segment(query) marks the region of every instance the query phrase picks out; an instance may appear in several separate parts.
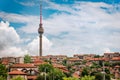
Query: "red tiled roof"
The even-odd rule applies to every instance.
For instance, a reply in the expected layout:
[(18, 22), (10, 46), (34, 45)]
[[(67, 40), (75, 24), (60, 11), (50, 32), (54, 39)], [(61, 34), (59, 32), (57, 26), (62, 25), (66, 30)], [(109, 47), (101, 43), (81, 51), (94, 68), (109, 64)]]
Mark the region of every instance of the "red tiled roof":
[(32, 63), (36, 66), (38, 66), (42, 64), (47, 64), (47, 62), (43, 62), (41, 63)]
[(32, 64), (14, 64), (10, 67), (15, 68), (37, 68)]
[(120, 66), (118, 65), (116, 65), (115, 68), (120, 68)]
[(37, 59), (36, 59), (32, 62), (35, 63), (42, 63), (44, 61)]
[(66, 69), (59, 69), (62, 71), (66, 73), (70, 72)]
[(114, 54), (114, 52), (105, 52), (107, 53), (103, 53), (106, 54)]
[(21, 71), (15, 70), (16, 71), (12, 71), (7, 74), (11, 75), (25, 75), (27, 74)]
[(112, 60), (115, 61), (120, 61), (120, 57), (113, 57)]
[(58, 64), (53, 64), (53, 67), (58, 68), (65, 68), (65, 66)]
[(106, 61), (110, 60), (106, 58), (101, 57), (103, 58), (91, 58), (88, 60), (95, 61), (104, 61), (105, 60)]
[(77, 73), (73, 73), (72, 76), (76, 78), (80, 78), (80, 77)]
[(80, 59), (78, 58), (72, 58), (67, 60), (71, 61), (80, 61)]
[(34, 80), (38, 77), (36, 76), (27, 76), (27, 79), (30, 79)]
[(7, 65), (9, 64), (9, 61), (2, 61), (2, 64)]
[(7, 59), (2, 59), (1, 63), (5, 65), (8, 65), (9, 64), (9, 60)]

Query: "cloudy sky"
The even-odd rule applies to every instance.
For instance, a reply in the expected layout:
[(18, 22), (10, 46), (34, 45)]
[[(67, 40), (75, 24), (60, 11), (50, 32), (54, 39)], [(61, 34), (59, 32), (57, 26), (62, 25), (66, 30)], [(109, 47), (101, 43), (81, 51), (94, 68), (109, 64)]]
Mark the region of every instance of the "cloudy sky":
[[(120, 1), (118, 0), (44, 0), (42, 1), (43, 7), (43, 23), (44, 31), (45, 31), (43, 35), (43, 55), (66, 55), (71, 56), (74, 54), (102, 54), (105, 52), (120, 52)], [(39, 3), (40, 5), (40, 0), (0, 0), (0, 57), (5, 56), (22, 56), (26, 54), (35, 55), (39, 55), (38, 49), (39, 39), (38, 29), (40, 20), (39, 21), (40, 8)]]

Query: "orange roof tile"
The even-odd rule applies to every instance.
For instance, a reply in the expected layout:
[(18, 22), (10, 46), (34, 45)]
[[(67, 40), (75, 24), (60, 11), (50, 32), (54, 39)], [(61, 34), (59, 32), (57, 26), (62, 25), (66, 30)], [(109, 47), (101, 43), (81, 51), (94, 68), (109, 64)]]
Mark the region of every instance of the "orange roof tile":
[(9, 61), (2, 61), (2, 64), (7, 65), (9, 64)]
[(104, 57), (100, 58), (89, 58), (89, 60), (94, 61), (105, 61), (103, 60), (107, 61), (110, 59), (106, 58), (102, 58)]
[(118, 65), (116, 65), (115, 68), (120, 68), (120, 66)]
[(30, 79), (34, 80), (38, 77), (36, 76), (27, 76), (27, 79)]
[(71, 61), (80, 61), (80, 59), (78, 58), (72, 58), (67, 60)]
[(120, 61), (120, 57), (113, 57), (112, 60), (115, 61)]
[(37, 68), (33, 65), (35, 64), (14, 64), (10, 67), (15, 68)]
[(32, 63), (36, 66), (38, 66), (42, 64), (47, 64), (47, 62), (43, 62), (41, 63)]
[(80, 78), (80, 77), (77, 73), (73, 73), (72, 76), (76, 78)]
[(44, 61), (37, 59), (36, 59), (32, 62), (37, 63), (42, 63)]
[(59, 69), (62, 71), (66, 73), (70, 72), (66, 69)]
[(7, 74), (11, 75), (25, 75), (27, 74), (21, 71), (15, 70), (16, 71), (12, 71)]
[(53, 67), (58, 68), (65, 68), (65, 66), (58, 64), (53, 64)]

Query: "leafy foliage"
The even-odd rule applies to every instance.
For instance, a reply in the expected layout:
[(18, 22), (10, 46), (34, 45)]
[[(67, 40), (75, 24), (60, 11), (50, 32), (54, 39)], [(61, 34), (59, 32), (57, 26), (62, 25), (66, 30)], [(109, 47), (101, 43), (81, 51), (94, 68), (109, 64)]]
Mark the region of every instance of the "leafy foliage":
[(50, 64), (41, 64), (39, 67), (39, 72), (42, 72), (49, 73), (53, 71), (53, 66)]
[(28, 54), (24, 56), (24, 63), (31, 63), (31, 58)]
[(89, 75), (89, 73), (87, 69), (88, 68), (84, 68), (81, 74), (81, 76)]
[(80, 80), (78, 78), (70, 77), (66, 78), (68, 77), (64, 77), (63, 80)]
[(95, 55), (94, 58), (100, 58), (102, 56), (98, 55)]
[(64, 59), (62, 62), (62, 63), (65, 67), (67, 64), (67, 59)]
[(65, 77), (65, 74), (60, 70), (56, 68), (52, 68), (54, 67), (50, 64), (42, 64), (39, 66), (39, 70), (40, 74), (37, 78), (37, 80), (45, 80), (46, 77), (46, 80), (64, 80), (61, 78)]
[(120, 62), (114, 62), (116, 63), (112, 63), (112, 67), (117, 66), (115, 65), (119, 65), (120, 67)]
[(105, 77), (106, 80), (111, 80), (111, 78), (109, 74), (106, 74)]
[(87, 75), (89, 76), (85, 76), (80, 79), (82, 80), (95, 80), (95, 77), (93, 76)]
[(7, 78), (7, 68), (2, 64), (0, 64), (0, 76), (5, 77), (3, 78)]
[(95, 80), (99, 80), (103, 79), (103, 74), (101, 73), (96, 73), (95, 76)]
[(92, 68), (100, 68), (100, 65), (94, 62), (93, 63), (91, 67)]
[(0, 80), (6, 80), (5, 77), (1, 76), (0, 75)]
[(105, 72), (108, 74), (110, 74), (110, 70), (106, 68), (105, 67)]
[(107, 66), (111, 66), (111, 63), (109, 62), (105, 62), (104, 65)]
[(11, 79), (14, 80), (25, 80), (23, 77), (19, 76), (16, 77)]
[(55, 77), (54, 80), (59, 80), (57, 79), (62, 80), (63, 78), (64, 76), (65, 78), (65, 74), (60, 70), (56, 68), (55, 67), (53, 73)]

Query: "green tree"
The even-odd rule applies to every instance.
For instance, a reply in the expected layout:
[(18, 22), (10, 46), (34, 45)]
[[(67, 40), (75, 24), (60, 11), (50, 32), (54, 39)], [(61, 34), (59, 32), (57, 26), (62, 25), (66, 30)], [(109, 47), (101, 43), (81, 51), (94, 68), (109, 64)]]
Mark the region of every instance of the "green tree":
[(25, 80), (23, 77), (19, 76), (12, 78), (12, 80)]
[(84, 60), (83, 59), (82, 64), (86, 64), (86, 62), (88, 61)]
[(24, 63), (31, 63), (31, 61), (32, 61), (30, 56), (28, 54), (24, 56)]
[(6, 78), (2, 76), (0, 76), (0, 80), (6, 80)]
[(115, 62), (114, 64), (113, 62), (111, 66), (113, 67), (117, 65), (119, 65), (120, 67), (120, 62)]
[(98, 64), (101, 68), (103, 65), (103, 61), (100, 60)]
[(91, 68), (99, 68), (102, 67), (98, 64), (94, 62), (93, 61)]
[(52, 64), (51, 60), (46, 60), (48, 59), (44, 60), (44, 62), (49, 62), (47, 63)]
[(46, 80), (64, 80), (61, 78), (65, 77), (65, 74), (60, 70), (56, 68), (55, 68), (50, 64), (42, 64), (39, 66), (39, 70), (40, 74), (37, 78), (37, 80), (45, 80), (46, 77)]
[(0, 64), (0, 76), (5, 77), (3, 78), (7, 78), (7, 68), (2, 64)]
[(105, 72), (108, 74), (110, 74), (110, 70), (107, 68), (105, 68)]
[(100, 58), (102, 56), (98, 55), (95, 55), (94, 58)]
[(44, 74), (40, 74), (38, 75), (36, 80), (45, 80), (44, 77), (45, 79), (44, 75), (45, 76)]
[(103, 79), (103, 74), (101, 73), (96, 73), (95, 76), (95, 80), (99, 80)]
[(62, 62), (62, 63), (65, 67), (67, 64), (67, 59), (64, 59)]
[(80, 80), (78, 78), (70, 77), (66, 78), (68, 77), (63, 77), (63, 80)]
[(107, 66), (111, 66), (111, 63), (109, 62), (105, 62), (104, 65)]
[(72, 69), (73, 64), (67, 64), (66, 66), (69, 72), (69, 73), (66, 75), (70, 77), (72, 74), (73, 72), (74, 74), (74, 69)]
[(105, 76), (105, 80), (111, 80), (110, 74), (106, 74)]
[(51, 73), (49, 72), (53, 71), (53, 66), (50, 64), (41, 64), (39, 67), (39, 72)]
[(88, 72), (87, 68), (84, 68), (82, 71), (81, 76), (89, 75), (89, 70)]
[(87, 75), (89, 76), (85, 76), (80, 79), (82, 80), (95, 80), (95, 77), (93, 76)]
[(96, 76), (94, 75), (99, 72), (96, 71), (92, 71), (90, 74), (90, 76)]
[(54, 76), (54, 80), (63, 80), (63, 77), (65, 77), (65, 74), (60, 70), (56, 68), (54, 68), (53, 75)]

